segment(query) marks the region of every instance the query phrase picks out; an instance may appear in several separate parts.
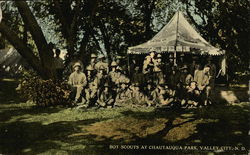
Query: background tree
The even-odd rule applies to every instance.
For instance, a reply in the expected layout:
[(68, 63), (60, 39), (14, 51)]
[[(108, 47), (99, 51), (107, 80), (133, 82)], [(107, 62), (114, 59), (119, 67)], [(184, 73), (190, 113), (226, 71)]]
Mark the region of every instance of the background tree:
[[(91, 53), (104, 53), (107, 57), (109, 62), (118, 55), (125, 55), (127, 48), (147, 41), (163, 27), (177, 10), (183, 10), (188, 16), (191, 21), (202, 34), (204, 38), (208, 40), (213, 44), (226, 50), (230, 66), (230, 70), (235, 71), (240, 69), (244, 70), (248, 65), (248, 47), (249, 17), (248, 19), (249, 2), (241, 0), (234, 1), (232, 0), (227, 1), (221, 0), (206, 1), (202, 0), (182, 0), (178, 1), (170, 0), (45, 0), (41, 1), (32, 1), (28, 2), (22, 1), (8, 2), (4, 11), (4, 17), (3, 21), (0, 25), (0, 31), (2, 35), (2, 39), (6, 39), (14, 46), (33, 68), (36, 72), (44, 78), (53, 78), (54, 74), (53, 65), (53, 54), (51, 50), (48, 46), (49, 41), (55, 43), (57, 48), (66, 48), (68, 52), (68, 56), (66, 60), (66, 64), (71, 61), (74, 54), (87, 65), (89, 57)], [(244, 69), (238, 66), (246, 66)]]
[[(214, 0), (210, 1), (196, 0), (186, 0), (188, 1), (183, 1), (186, 6), (186, 11), (189, 17), (198, 29), (202, 32), (203, 36), (207, 39), (213, 44), (225, 50), (228, 62), (228, 65), (231, 76), (234, 76), (235, 72), (240, 71), (246, 71), (249, 66), (249, 26), (250, 22), (249, 15), (249, 1), (239, 0)], [(199, 20), (196, 20), (198, 16)]]

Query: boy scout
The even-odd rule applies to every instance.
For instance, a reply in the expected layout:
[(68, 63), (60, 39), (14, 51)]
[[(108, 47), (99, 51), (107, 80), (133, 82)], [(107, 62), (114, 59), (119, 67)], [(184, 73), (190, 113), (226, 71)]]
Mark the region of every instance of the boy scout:
[(210, 66), (210, 71), (209, 72), (211, 77), (210, 80), (210, 85), (213, 90), (214, 87), (215, 79), (217, 71), (216, 73), (216, 66), (213, 62), (212, 64), (212, 58), (210, 57), (209, 56), (207, 66)]
[(75, 93), (76, 93), (74, 98), (74, 102), (76, 103), (78, 102), (83, 89), (86, 86), (87, 82), (86, 76), (81, 70), (82, 68), (81, 63), (77, 62), (73, 65), (74, 71), (69, 77), (68, 84), (72, 86), (74, 94)]
[(55, 52), (56, 55), (54, 61), (56, 71), (57, 79), (62, 80), (63, 73), (64, 63), (62, 58), (60, 58), (61, 51), (58, 49), (56, 49)]
[(87, 107), (94, 105), (97, 98), (97, 94), (98, 88), (95, 82), (93, 81), (89, 83), (88, 84), (88, 85), (85, 90), (85, 98)]
[(99, 89), (101, 85), (106, 82), (107, 78), (106, 71), (105, 72), (106, 68), (103, 67), (105, 66), (100, 66), (98, 72), (95, 77), (94, 81), (95, 81), (97, 86), (98, 86)]
[(94, 79), (94, 69), (90, 64), (89, 67), (88, 65), (86, 69), (87, 73), (87, 79), (88, 83), (92, 82)]
[(96, 54), (91, 54), (90, 64), (89, 65), (94, 68), (95, 71), (96, 69), (96, 62), (97, 64), (96, 60), (97, 58)]
[(108, 83), (105, 83), (104, 85), (104, 89), (98, 96), (97, 104), (102, 107), (108, 107), (108, 108), (112, 107), (113, 103), (114, 103), (114, 99), (112, 95), (112, 92), (110, 91)]
[(143, 86), (144, 82), (145, 82), (143, 73), (139, 72), (139, 67), (137, 67), (139, 66), (135, 67), (135, 72), (132, 77), (132, 82), (142, 84)]
[(140, 91), (139, 83), (137, 81), (132, 88), (131, 86), (131, 95), (132, 99), (135, 104), (140, 105), (138, 104), (143, 105), (145, 102), (145, 98), (144, 94)]
[(105, 71), (108, 72), (108, 63), (105, 62), (105, 57), (106, 56), (102, 55), (99, 57), (99, 61), (96, 63), (95, 67), (97, 71), (97, 73), (100, 69), (101, 67), (103, 70), (103, 67)]
[(174, 97), (171, 95), (173, 95), (171, 91), (168, 89), (167, 85), (164, 84), (166, 83), (161, 83), (159, 94), (158, 98), (159, 104), (159, 106), (164, 106), (168, 105), (174, 101)]
[(114, 60), (111, 64), (111, 71), (109, 73), (110, 78), (112, 79), (115, 75), (117, 72), (117, 64)]
[(151, 51), (149, 55), (145, 57), (145, 59), (143, 63), (143, 72), (145, 75), (148, 71), (147, 72), (148, 65), (150, 65), (154, 67), (156, 63), (156, 58), (155, 60), (156, 53), (157, 52), (153, 51), (152, 52)]
[(128, 103), (131, 98), (131, 93), (128, 89), (128, 86), (129, 80), (123, 80), (121, 84), (121, 88), (117, 94), (114, 106), (128, 106)]
[(153, 98), (152, 91), (154, 90), (153, 85), (153, 83), (148, 82), (147, 85), (145, 92), (145, 102), (146, 102), (148, 106), (154, 105), (155, 104), (154, 101), (156, 99)]
[(187, 104), (191, 106), (197, 106), (201, 100), (200, 95), (200, 91), (197, 86), (197, 83), (194, 81), (193, 80), (187, 88)]

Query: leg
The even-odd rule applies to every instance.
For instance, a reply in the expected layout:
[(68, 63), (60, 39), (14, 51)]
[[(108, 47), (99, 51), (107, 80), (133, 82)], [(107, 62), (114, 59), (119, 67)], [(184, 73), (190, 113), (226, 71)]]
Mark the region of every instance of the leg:
[(75, 100), (77, 103), (81, 95), (83, 88), (84, 87), (76, 87), (76, 93)]

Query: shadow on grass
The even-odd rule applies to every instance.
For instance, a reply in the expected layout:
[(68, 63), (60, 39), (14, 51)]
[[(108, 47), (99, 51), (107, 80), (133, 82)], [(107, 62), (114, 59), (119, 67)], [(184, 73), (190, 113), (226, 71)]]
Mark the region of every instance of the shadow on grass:
[[(241, 106), (231, 106), (220, 104), (209, 107), (194, 109), (158, 109), (146, 111), (136, 109), (126, 110), (113, 109), (113, 111), (119, 111), (121, 116), (113, 118), (108, 118), (103, 116), (97, 116), (93, 119), (89, 119), (69, 121), (61, 121), (65, 119), (61, 118), (58, 122), (46, 124), (42, 124), (42, 122), (29, 122), (25, 121), (24, 117), (16, 117), (20, 116), (30, 117), (35, 116), (39, 117), (40, 114), (47, 114), (58, 113), (63, 109), (57, 108), (46, 108), (28, 107), (24, 108), (16, 106), (10, 108), (6, 107), (0, 109), (0, 153), (7, 154), (36, 154), (40, 153), (59, 154), (101, 154), (109, 153), (117, 154), (136, 153), (151, 154), (156, 151), (163, 154), (167, 152), (176, 153), (176, 152), (165, 150), (151, 150), (121, 149), (113, 150), (109, 149), (109, 144), (120, 145), (126, 144), (130, 145), (196, 145), (243, 146), (249, 149), (249, 137), (248, 133), (249, 129), (249, 104)], [(4, 93), (10, 94), (14, 91), (9, 88), (14, 88), (16, 84), (7, 83), (8, 88)], [(8, 99), (2, 97), (7, 105), (13, 100), (19, 99), (7, 94)], [(74, 117), (66, 112), (64, 117)], [(17, 118), (14, 122), (9, 120), (15, 117)], [(187, 150), (183, 152), (193, 154)], [(99, 110), (95, 113), (98, 115)], [(58, 115), (63, 118), (63, 115)], [(112, 111), (106, 111), (112, 113)]]
[[(105, 119), (90, 119), (75, 121), (64, 121), (53, 123), (47, 125), (36, 122), (25, 122), (21, 119), (11, 123), (1, 123), (0, 128), (0, 152), (8, 154), (24, 154), (51, 153), (57, 153), (61, 151), (76, 154), (81, 153), (92, 154), (96, 154), (101, 151), (102, 152), (119, 154), (136, 152), (141, 153), (151, 153), (155, 151), (162, 153), (168, 152), (168, 150), (141, 150), (127, 149), (109, 150), (109, 144), (120, 145), (126, 144), (129, 145), (199, 145), (226, 146), (243, 146), (247, 148), (249, 146), (248, 137), (248, 116), (249, 110), (242, 110), (248, 107), (232, 106), (219, 106), (217, 107), (209, 107), (201, 109), (186, 109), (178, 111), (172, 111), (168, 109), (159, 109), (147, 112), (129, 110), (123, 111), (123, 118)], [(165, 120), (157, 124), (158, 119)], [(147, 129), (148, 133), (143, 134)], [(112, 131), (108, 134), (106, 133), (110, 130)], [(162, 126), (158, 129), (157, 125)], [(135, 124), (141, 124), (138, 126)]]
[(14, 80), (6, 81), (4, 81), (0, 79), (0, 102), (1, 100), (0, 104), (5, 104), (20, 103), (20, 98), (16, 91), (15, 90), (15, 89), (18, 85), (18, 81)]
[(46, 114), (56, 113), (64, 109), (60, 108), (44, 108), (35, 106), (31, 106), (31, 107), (22, 108), (18, 107), (13, 108), (13, 107), (8, 109), (8, 107), (4, 108), (5, 109), (1, 108), (0, 109), (0, 122), (3, 121), (8, 121), (12, 118), (18, 116), (31, 115), (35, 115), (33, 116), (37, 115)]

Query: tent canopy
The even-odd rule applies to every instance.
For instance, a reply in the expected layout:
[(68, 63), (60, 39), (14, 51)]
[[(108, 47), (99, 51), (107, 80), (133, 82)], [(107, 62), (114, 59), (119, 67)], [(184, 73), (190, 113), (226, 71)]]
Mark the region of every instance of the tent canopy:
[(162, 30), (156, 34), (153, 38), (145, 43), (132, 47), (128, 47), (128, 54), (145, 54), (150, 52), (151, 51), (156, 51), (157, 53), (172, 52), (177, 52), (188, 53), (204, 55), (221, 55), (225, 52), (213, 46), (206, 41), (189, 23), (185, 18), (182, 12), (179, 11), (175, 13), (175, 14), (166, 26), (164, 26)]
[(17, 50), (12, 47), (10, 48), (0, 49), (0, 69), (1, 75), (4, 71), (7, 74), (12, 74), (14, 75), (20, 73), (20, 72), (23, 68), (27, 68), (28, 67), (26, 62), (22, 57), (17, 51)]

